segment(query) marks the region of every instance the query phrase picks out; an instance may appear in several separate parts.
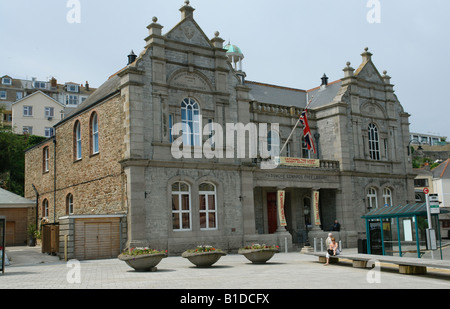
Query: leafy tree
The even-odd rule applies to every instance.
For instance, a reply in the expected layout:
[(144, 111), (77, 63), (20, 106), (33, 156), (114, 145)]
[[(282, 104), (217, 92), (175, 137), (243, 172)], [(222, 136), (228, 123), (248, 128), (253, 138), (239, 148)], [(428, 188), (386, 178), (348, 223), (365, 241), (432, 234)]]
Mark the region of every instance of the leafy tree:
[(30, 147), (46, 139), (45, 137), (14, 134), (10, 129), (0, 128), (0, 186), (5, 189), (22, 196), (24, 195), (25, 165), (25, 150)]

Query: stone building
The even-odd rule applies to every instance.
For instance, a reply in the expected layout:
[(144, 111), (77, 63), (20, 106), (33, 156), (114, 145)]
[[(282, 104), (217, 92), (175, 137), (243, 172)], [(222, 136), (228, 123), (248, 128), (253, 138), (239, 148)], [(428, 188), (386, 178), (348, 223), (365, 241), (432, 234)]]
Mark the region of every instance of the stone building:
[[(328, 83), (327, 76), (322, 77), (322, 86), (309, 90), (295, 89), (246, 80), (242, 67), (243, 54), (235, 45), (225, 45), (217, 31), (212, 39), (208, 38), (194, 19), (194, 9), (187, 1), (181, 8), (181, 21), (164, 35), (156, 17), (149, 26), (145, 49), (137, 56), (131, 53), (126, 67), (112, 76), (72, 113), (55, 126), (55, 136), (28, 150), (26, 154), (26, 198), (34, 198), (33, 183), (39, 192), (40, 216), (60, 224), (60, 240), (66, 234), (71, 257), (80, 258), (112, 257), (125, 247), (147, 246), (169, 250), (169, 254), (177, 254), (195, 245), (210, 244), (232, 252), (247, 243), (276, 244), (291, 251), (295, 244), (304, 245), (308, 239), (325, 236), (336, 218), (341, 223), (341, 230), (335, 234), (344, 246), (356, 246), (358, 238), (364, 237), (365, 227), (361, 216), (371, 208), (414, 201), (414, 176), (408, 160), (409, 126), (408, 115), (398, 101), (386, 72), (381, 75), (372, 61), (372, 54), (366, 49), (362, 54), (362, 64), (355, 70), (347, 62), (342, 79)], [(312, 103), (307, 114), (316, 149), (314, 154), (304, 145), (302, 128), (298, 127), (287, 140), (308, 101)], [(264, 154), (273, 149), (283, 149), (277, 166), (270, 168)], [(277, 206), (281, 192), (284, 197), (284, 209)], [(245, 149), (238, 143), (245, 135)], [(254, 155), (252, 147), (256, 142), (258, 152)]]

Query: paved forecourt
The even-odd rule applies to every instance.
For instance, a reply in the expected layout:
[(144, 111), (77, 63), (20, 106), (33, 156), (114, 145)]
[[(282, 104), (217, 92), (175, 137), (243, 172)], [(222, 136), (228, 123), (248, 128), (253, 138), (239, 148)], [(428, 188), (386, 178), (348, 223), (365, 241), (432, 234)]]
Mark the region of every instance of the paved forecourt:
[(400, 275), (397, 270), (391, 270), (382, 266), (381, 269), (365, 269), (353, 268), (351, 263), (325, 266), (317, 261), (317, 257), (307, 255), (299, 253), (277, 253), (268, 263), (260, 265), (250, 263), (244, 256), (230, 254), (223, 257), (211, 268), (198, 268), (182, 257), (169, 257), (162, 260), (156, 272), (137, 272), (118, 259), (64, 262), (60, 261), (38, 264), (29, 264), (13, 265), (6, 267), (5, 275), (0, 275), (0, 289), (31, 289), (35, 288), (44, 289), (87, 289), (91, 288), (102, 289), (347, 289), (371, 289), (375, 288), (392, 289), (400, 288), (405, 289), (445, 289), (450, 288), (450, 271), (431, 271), (424, 275)]

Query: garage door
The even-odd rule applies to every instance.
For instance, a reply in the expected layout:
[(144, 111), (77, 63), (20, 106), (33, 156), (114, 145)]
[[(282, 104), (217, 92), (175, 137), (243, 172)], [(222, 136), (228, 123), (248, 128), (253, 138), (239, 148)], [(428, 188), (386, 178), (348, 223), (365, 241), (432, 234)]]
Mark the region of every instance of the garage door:
[(6, 229), (5, 238), (6, 246), (12, 246), (16, 245), (15, 232), (16, 227), (15, 222), (6, 222)]
[(119, 233), (120, 224), (119, 218), (112, 218), (100, 219), (75, 219), (75, 258), (79, 260), (102, 259), (116, 258), (120, 252), (120, 231)]

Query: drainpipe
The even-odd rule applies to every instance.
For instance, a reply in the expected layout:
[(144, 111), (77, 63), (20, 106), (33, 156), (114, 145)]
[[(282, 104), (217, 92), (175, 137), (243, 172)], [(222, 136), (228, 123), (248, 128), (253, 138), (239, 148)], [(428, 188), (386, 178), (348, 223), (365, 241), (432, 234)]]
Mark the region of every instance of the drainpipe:
[(34, 184), (32, 184), (32, 187), (35, 192), (36, 198), (36, 220), (35, 218), (36, 222), (36, 228), (38, 228), (38, 208), (39, 194)]
[(54, 204), (54, 218), (53, 223), (56, 223), (56, 135), (54, 135), (53, 143), (54, 145)]

